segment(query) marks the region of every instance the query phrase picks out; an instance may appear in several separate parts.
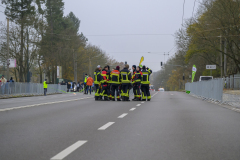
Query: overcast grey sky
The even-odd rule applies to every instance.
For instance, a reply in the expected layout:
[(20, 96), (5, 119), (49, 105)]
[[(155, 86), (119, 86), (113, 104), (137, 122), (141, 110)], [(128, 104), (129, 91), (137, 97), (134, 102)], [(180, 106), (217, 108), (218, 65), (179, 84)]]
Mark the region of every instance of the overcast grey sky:
[[(86, 35), (90, 43), (99, 46), (111, 56), (119, 61), (127, 61), (130, 65), (137, 64), (138, 66), (141, 56), (144, 56), (145, 60), (143, 63), (155, 71), (160, 70), (160, 61), (164, 61), (164, 52), (169, 52), (175, 45), (173, 36), (169, 35), (154, 35), (114, 36), (89, 36), (92, 35), (103, 35), (126, 34), (173, 34), (181, 27), (183, 11), (183, 0), (64, 0), (65, 4), (65, 15), (72, 11), (81, 21), (80, 31)], [(185, 9), (184, 18), (190, 18), (192, 15), (194, 0), (185, 0)], [(170, 56), (174, 54), (174, 49), (170, 52)], [(147, 52), (156, 52), (159, 54), (150, 54)], [(165, 61), (167, 60), (168, 56), (165, 56)], [(198, 5), (196, 2), (196, 9)]]
[[(109, 55), (119, 61), (126, 61), (131, 65), (135, 64), (138, 65), (142, 55), (146, 59), (143, 63), (154, 71), (160, 70), (160, 61), (164, 61), (164, 52), (168, 52), (175, 46), (174, 37), (170, 35), (175, 33), (180, 28), (182, 23), (183, 7), (183, 0), (63, 0), (65, 3), (64, 15), (67, 15), (71, 10), (81, 21), (80, 32), (87, 36), (89, 43), (99, 46)], [(184, 18), (190, 18), (192, 15), (194, 0), (185, 0), (185, 9)], [(166, 35), (132, 35), (124, 36), (118, 34), (168, 34)], [(0, 12), (0, 20), (4, 20), (4, 14)], [(116, 36), (95, 36), (97, 35), (118, 35)], [(170, 56), (173, 55), (175, 50), (174, 49), (170, 52)], [(196, 2), (195, 12), (198, 5), (198, 2)], [(4, 11), (4, 9), (0, 7), (0, 11)], [(165, 61), (167, 60), (168, 56), (165, 56)], [(154, 55), (147, 52), (155, 53)]]

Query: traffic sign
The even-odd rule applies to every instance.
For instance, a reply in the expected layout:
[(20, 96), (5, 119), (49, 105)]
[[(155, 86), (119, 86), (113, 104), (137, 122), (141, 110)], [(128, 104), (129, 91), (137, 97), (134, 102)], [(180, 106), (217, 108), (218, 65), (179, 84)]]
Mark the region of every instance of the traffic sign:
[(216, 69), (216, 65), (206, 65), (206, 69)]

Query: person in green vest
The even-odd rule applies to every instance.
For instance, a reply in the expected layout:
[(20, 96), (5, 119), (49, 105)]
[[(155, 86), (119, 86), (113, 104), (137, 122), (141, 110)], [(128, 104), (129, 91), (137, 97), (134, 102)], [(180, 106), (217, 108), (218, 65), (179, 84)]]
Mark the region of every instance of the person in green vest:
[(86, 85), (88, 77), (88, 76), (89, 75), (85, 74), (84, 85), (84, 94), (87, 94), (87, 83)]
[(46, 81), (48, 80), (46, 78), (45, 81), (43, 83), (44, 92), (44, 96), (46, 96), (47, 92), (48, 85)]

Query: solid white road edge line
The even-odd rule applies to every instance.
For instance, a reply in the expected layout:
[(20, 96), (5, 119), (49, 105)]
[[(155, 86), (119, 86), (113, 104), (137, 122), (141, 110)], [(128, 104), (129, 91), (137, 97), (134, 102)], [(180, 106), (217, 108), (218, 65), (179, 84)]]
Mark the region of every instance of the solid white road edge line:
[(133, 108), (131, 109), (129, 110), (132, 111), (133, 111), (137, 108)]
[(141, 104), (137, 104), (136, 106), (141, 106)]
[(77, 142), (67, 148), (61, 152), (59, 153), (55, 156), (50, 159), (51, 160), (62, 160), (63, 159), (74, 151), (81, 146), (87, 142), (88, 141), (77, 141)]
[(125, 113), (121, 115), (117, 118), (123, 118), (129, 113)]
[(111, 125), (115, 123), (116, 122), (108, 122), (108, 123), (98, 129), (99, 130), (104, 130), (111, 126)]
[(17, 107), (8, 108), (0, 109), (0, 113), (1, 112), (17, 109), (28, 108), (29, 107), (40, 106), (50, 104), (63, 103), (64, 102), (75, 101), (83, 99), (93, 98), (91, 97), (85, 97), (87, 98), (82, 98), (69, 100), (61, 101), (51, 102), (36, 104), (23, 106)]

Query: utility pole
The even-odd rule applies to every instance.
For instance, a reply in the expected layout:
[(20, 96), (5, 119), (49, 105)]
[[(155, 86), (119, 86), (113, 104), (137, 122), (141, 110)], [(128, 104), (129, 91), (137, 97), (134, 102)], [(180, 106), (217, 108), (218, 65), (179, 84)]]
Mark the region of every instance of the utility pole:
[(222, 36), (220, 34), (220, 60), (221, 74), (221, 79), (223, 76), (223, 70), (222, 67), (223, 69), (222, 62)]
[(91, 60), (89, 56), (89, 71), (88, 75), (91, 74)]
[(180, 89), (180, 78), (179, 80), (179, 91)]
[(9, 19), (7, 19), (7, 80), (9, 80), (9, 64), (10, 66), (9, 61)]
[(225, 39), (224, 48), (224, 54), (225, 52), (224, 57), (224, 75), (226, 78), (227, 72), (227, 60), (226, 56), (227, 52), (227, 44)]
[(164, 53), (164, 65), (165, 63), (165, 55), (167, 55), (168, 55), (169, 58), (169, 53), (168, 51), (168, 54), (165, 54), (165, 52)]
[(28, 27), (27, 30), (27, 82), (30, 82), (30, 78), (29, 69), (29, 38)]
[(77, 66), (76, 55), (74, 51), (74, 48), (73, 51), (73, 56), (74, 70), (74, 81), (77, 82)]

